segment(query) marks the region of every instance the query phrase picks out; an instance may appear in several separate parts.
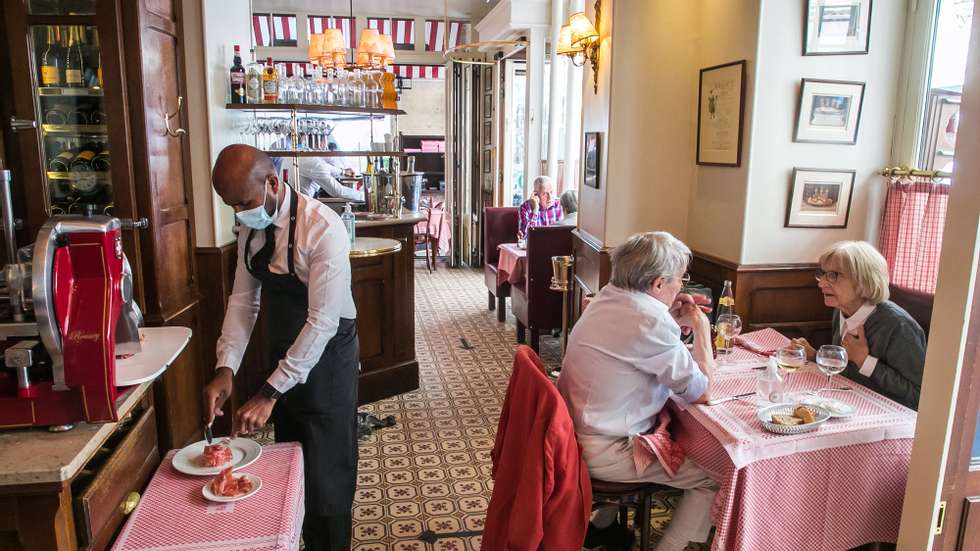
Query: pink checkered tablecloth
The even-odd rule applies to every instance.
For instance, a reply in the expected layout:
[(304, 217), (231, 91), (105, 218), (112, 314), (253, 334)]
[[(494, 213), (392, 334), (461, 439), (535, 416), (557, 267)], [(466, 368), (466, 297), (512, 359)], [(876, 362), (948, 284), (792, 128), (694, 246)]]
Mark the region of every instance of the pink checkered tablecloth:
[[(715, 479), (720, 487), (711, 515), (716, 528), (712, 550), (837, 551), (873, 542), (894, 542), (897, 538), (915, 424), (915, 412), (839, 376), (834, 383), (851, 386), (856, 390), (833, 395), (857, 406), (858, 414), (849, 419), (832, 419), (815, 432), (794, 436), (776, 435), (764, 431), (756, 418), (756, 405), (751, 401), (732, 401), (716, 406), (692, 406), (682, 410), (672, 402), (676, 423), (673, 433), (689, 457)], [(720, 372), (712, 394), (720, 396), (754, 391), (756, 371)], [(827, 378), (807, 369), (790, 376), (790, 391), (821, 388)]]
[(304, 512), (304, 482), (302, 449), (297, 443), (266, 445), (259, 460), (240, 471), (258, 475), (262, 480), (262, 486), (258, 493), (244, 500), (228, 503), (213, 503), (202, 497), (202, 486), (212, 478), (185, 475), (173, 469), (172, 460), (176, 449), (167, 454), (113, 546), (113, 551), (183, 551), (298, 550)]
[(499, 254), (497, 278), (497, 284), (500, 285), (506, 282), (513, 284), (519, 283), (523, 278), (525, 269), (527, 254), (526, 249), (522, 249), (515, 243), (506, 243), (498, 246)]

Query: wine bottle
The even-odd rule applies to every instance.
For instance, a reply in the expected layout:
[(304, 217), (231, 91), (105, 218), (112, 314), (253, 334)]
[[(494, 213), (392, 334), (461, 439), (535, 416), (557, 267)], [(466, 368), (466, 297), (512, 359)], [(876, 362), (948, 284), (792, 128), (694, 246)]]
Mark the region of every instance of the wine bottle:
[(71, 149), (65, 149), (58, 154), (55, 158), (51, 159), (48, 165), (48, 169), (53, 172), (68, 172), (71, 164), (75, 156), (75, 152)]
[(60, 106), (56, 105), (44, 111), (43, 119), (46, 124), (68, 124), (68, 113)]
[(92, 159), (91, 164), (94, 171), (103, 172), (108, 172), (111, 167), (110, 153), (106, 145), (103, 145), (100, 152)]
[(69, 34), (65, 65), (65, 84), (69, 87), (84, 87), (84, 65), (77, 28), (73, 27), (69, 27)]
[(54, 27), (47, 27), (47, 36), (45, 50), (41, 57), (41, 82), (42, 86), (59, 86), (61, 82), (60, 64), (57, 55), (57, 47), (55, 43)]
[(246, 98), (245, 69), (241, 63), (240, 45), (234, 45), (234, 53), (233, 64), (230, 69), (231, 101), (232, 104), (245, 104)]
[(279, 76), (277, 71), (272, 62), (272, 58), (268, 56), (266, 66), (262, 76), (263, 98), (263, 103), (277, 103), (279, 95)]
[(90, 142), (83, 147), (73, 159), (70, 166), (70, 171), (75, 172), (89, 172), (93, 170), (92, 162), (97, 152), (96, 144)]

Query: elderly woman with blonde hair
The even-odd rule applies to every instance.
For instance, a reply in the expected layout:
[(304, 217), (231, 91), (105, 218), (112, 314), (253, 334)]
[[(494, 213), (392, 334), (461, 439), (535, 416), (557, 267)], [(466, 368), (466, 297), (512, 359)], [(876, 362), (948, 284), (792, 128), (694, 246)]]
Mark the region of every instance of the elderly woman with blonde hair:
[[(816, 277), (825, 305), (836, 309), (833, 319), (833, 343), (847, 349), (849, 363), (843, 375), (913, 409), (917, 409), (920, 393), (926, 346), (926, 337), (922, 328), (905, 310), (889, 300), (889, 282), (887, 264), (883, 256), (869, 243), (858, 241), (842, 241), (830, 246), (820, 257)], [(813, 359), (815, 351), (804, 338), (796, 340), (807, 348), (808, 356)]]

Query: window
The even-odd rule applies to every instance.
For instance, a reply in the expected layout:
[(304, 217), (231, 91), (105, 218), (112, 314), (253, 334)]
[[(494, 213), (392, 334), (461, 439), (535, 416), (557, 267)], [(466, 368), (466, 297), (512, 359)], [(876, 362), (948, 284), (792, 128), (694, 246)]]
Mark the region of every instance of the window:
[(448, 37), (445, 36), (447, 31), (446, 25), (444, 20), (426, 20), (425, 27), (425, 51), (444, 51), (444, 41), (448, 41), (448, 47), (451, 48), (464, 44), (467, 40), (467, 36), (469, 31), (469, 24), (464, 22), (456, 21), (449, 21)]
[(296, 16), (289, 14), (272, 14), (272, 31), (273, 39), (272, 46), (293, 47), (297, 46), (297, 37)]
[(391, 36), (394, 48), (397, 50), (414, 50), (415, 39), (414, 34), (414, 19), (385, 18), (368, 17), (367, 22), (368, 28), (376, 29), (381, 34)]
[(974, 0), (938, 0), (933, 41), (930, 55), (924, 118), (919, 134), (917, 164), (921, 169), (952, 172), (953, 161), (959, 116), (959, 107), (965, 75), (974, 4)]
[(252, 35), (253, 43), (257, 46), (272, 46), (272, 39), (270, 13), (256, 13), (252, 15)]
[(357, 33), (356, 22), (353, 17), (341, 16), (329, 16), (309, 15), (308, 20), (309, 30), (310, 34), (317, 34), (321, 33), (326, 29), (340, 29), (349, 48), (356, 49), (358, 40)]

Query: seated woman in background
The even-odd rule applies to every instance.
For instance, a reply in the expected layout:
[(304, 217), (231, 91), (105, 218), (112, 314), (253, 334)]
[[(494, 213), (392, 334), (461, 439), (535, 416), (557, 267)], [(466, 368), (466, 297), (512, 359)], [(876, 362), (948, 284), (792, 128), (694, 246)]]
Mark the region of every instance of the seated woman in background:
[[(820, 257), (816, 277), (826, 305), (836, 309), (833, 319), (833, 343), (847, 349), (849, 363), (843, 375), (912, 409), (917, 409), (920, 394), (926, 346), (926, 337), (922, 328), (906, 311), (889, 300), (889, 281), (887, 264), (883, 256), (869, 243), (857, 241), (843, 241), (830, 246)], [(803, 338), (795, 340), (806, 348), (809, 359), (814, 360), (816, 350)]]
[(559, 200), (564, 215), (558, 224), (565, 225), (577, 226), (577, 201), (576, 192), (570, 189), (565, 191), (560, 195)]

